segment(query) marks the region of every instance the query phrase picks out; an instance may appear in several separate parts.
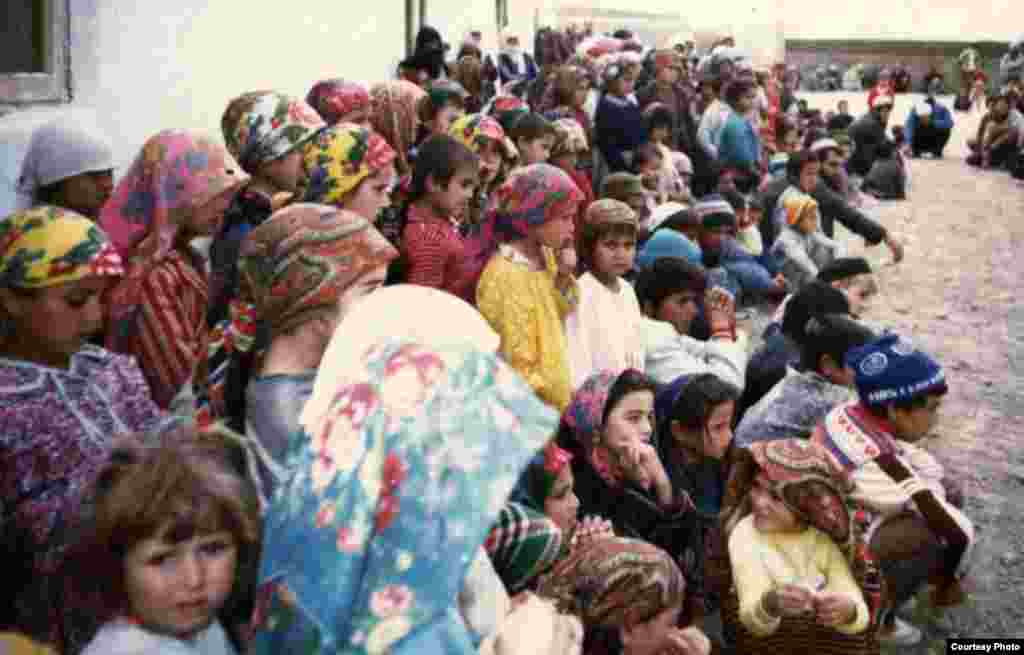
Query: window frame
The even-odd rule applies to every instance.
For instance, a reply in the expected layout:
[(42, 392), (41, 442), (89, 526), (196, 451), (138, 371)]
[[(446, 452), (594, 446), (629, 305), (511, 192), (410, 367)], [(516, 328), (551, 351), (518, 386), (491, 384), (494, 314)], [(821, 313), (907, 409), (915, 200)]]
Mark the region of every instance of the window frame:
[(46, 59), (45, 72), (33, 72), (0, 74), (0, 108), (4, 105), (20, 106), (49, 103), (68, 103), (71, 99), (70, 50), (70, 0), (44, 0), (47, 25), (47, 42), (43, 45)]

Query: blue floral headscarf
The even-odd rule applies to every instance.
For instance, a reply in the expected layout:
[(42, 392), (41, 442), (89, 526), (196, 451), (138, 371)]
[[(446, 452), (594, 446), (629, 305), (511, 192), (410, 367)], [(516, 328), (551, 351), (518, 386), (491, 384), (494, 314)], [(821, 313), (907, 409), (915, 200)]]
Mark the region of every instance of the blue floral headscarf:
[(557, 428), (557, 417), (517, 374), (495, 356), (460, 347), (433, 349), (407, 342), (390, 341), (371, 348), (338, 389), (328, 412), (294, 443), (290, 462), (293, 476), (280, 487), (269, 508), (254, 628), (255, 654), (438, 654), (477, 652), (459, 612), (456, 599), (470, 565), (526, 463)]

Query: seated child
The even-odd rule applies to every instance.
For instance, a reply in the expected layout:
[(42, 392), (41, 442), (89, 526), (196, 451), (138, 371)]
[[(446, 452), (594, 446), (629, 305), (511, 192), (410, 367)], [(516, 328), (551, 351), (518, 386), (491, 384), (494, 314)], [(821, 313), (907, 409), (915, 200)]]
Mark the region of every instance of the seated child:
[(640, 330), (641, 312), (634, 288), (621, 277), (633, 269), (638, 226), (635, 213), (624, 203), (610, 199), (602, 199), (592, 204), (587, 211), (580, 241), (579, 257), (585, 271), (578, 279), (579, 298), (575, 310), (567, 317), (566, 326), (573, 388), (577, 388), (593, 374), (603, 370), (644, 369), (644, 353)]
[(645, 190), (646, 203), (649, 215), (658, 205), (668, 201), (668, 196), (659, 187), (665, 159), (656, 143), (646, 142), (638, 147), (635, 151), (633, 170), (640, 177)]
[(808, 438), (818, 423), (835, 407), (854, 399), (853, 375), (844, 365), (846, 353), (874, 340), (875, 336), (868, 328), (841, 314), (827, 314), (810, 317), (802, 331), (800, 370), (787, 366), (785, 376), (760, 401), (746, 411), (736, 431), (736, 444), (742, 448), (756, 442), (788, 438)]
[(787, 283), (792, 290), (796, 290), (814, 279), (822, 267), (826, 266), (839, 256), (841, 245), (827, 237), (819, 230), (819, 216), (817, 200), (793, 187), (789, 187), (779, 200), (779, 213), (782, 220), (776, 219), (777, 223), (786, 222), (770, 250), (771, 255), (781, 270)]
[(852, 484), (824, 447), (802, 440), (788, 439), (756, 444), (749, 449), (755, 468), (744, 476), (745, 498), (727, 522), (728, 553), (735, 593), (736, 613), (726, 612), (724, 618), (728, 630), (736, 633), (736, 653), (791, 652), (797, 642), (809, 652), (869, 653), (874, 606), (870, 606), (863, 587), (876, 567), (865, 557), (863, 535), (849, 504)]
[[(657, 192), (662, 202), (687, 202), (692, 199), (689, 194), (688, 183), (683, 181), (676, 165), (675, 154), (684, 155), (673, 151), (672, 134), (675, 118), (671, 110), (663, 104), (655, 102), (647, 107), (644, 112), (644, 117), (649, 141), (658, 147), (662, 160), (662, 165), (657, 174)], [(689, 168), (692, 176), (692, 163)]]
[(865, 192), (881, 200), (906, 200), (907, 176), (905, 166), (896, 144), (888, 141), (883, 141), (876, 147), (876, 158), (864, 180), (861, 189)]
[[(737, 388), (743, 389), (747, 356), (745, 335), (735, 333), (735, 307), (727, 293), (719, 289), (708, 290), (705, 271), (701, 266), (676, 258), (660, 258), (641, 271), (636, 282), (636, 292), (644, 317), (642, 324), (644, 349), (646, 354), (645, 372), (659, 384), (667, 384), (686, 374), (712, 373)], [(701, 312), (701, 304), (712, 336), (705, 342), (690, 337), (691, 325)]]
[(533, 113), (520, 115), (510, 133), (519, 153), (519, 165), (526, 166), (538, 163), (547, 163), (551, 156), (556, 138), (556, 131), (552, 124), (541, 115)]
[(726, 201), (732, 206), (737, 218), (737, 230), (736, 241), (747, 252), (755, 257), (760, 257), (763, 253), (762, 237), (758, 226), (762, 218), (763, 210), (763, 204), (757, 195), (744, 195), (737, 192), (722, 194)]
[[(878, 556), (891, 596), (890, 608), (897, 609), (928, 581), (936, 583), (931, 602), (937, 606), (960, 604), (965, 598), (959, 582), (968, 564), (974, 539), (974, 525), (955, 505), (963, 502), (941, 464), (928, 452), (914, 444), (933, 429), (941, 401), (948, 388), (941, 364), (895, 333), (847, 353), (845, 364), (854, 371), (859, 401), (841, 406), (831, 411), (815, 430), (811, 439), (828, 450), (854, 480), (853, 498), (866, 514), (871, 550)], [(880, 633), (881, 642), (908, 646), (921, 639), (920, 631), (889, 614)]]
[(254, 576), (261, 529), (258, 504), (252, 487), (237, 472), (228, 455), (186, 434), (186, 438), (154, 447), (128, 446), (115, 451), (108, 466), (99, 479), (94, 530), (87, 543), (81, 564), (105, 599), (109, 615), (82, 655), (106, 655), (114, 653), (194, 653), (198, 655), (233, 655), (236, 650), (218, 616), (233, 597), (247, 587), (246, 573)]

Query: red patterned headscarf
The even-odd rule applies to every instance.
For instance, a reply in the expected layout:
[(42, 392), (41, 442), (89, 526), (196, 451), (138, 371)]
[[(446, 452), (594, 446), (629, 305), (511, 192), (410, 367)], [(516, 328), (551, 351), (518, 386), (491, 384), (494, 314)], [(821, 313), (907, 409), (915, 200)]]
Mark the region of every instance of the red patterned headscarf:
[(315, 84), (309, 92), (306, 99), (307, 103), (314, 108), (328, 125), (333, 125), (344, 122), (362, 123), (370, 118), (372, 105), (369, 90), (362, 84), (337, 78), (320, 81)]

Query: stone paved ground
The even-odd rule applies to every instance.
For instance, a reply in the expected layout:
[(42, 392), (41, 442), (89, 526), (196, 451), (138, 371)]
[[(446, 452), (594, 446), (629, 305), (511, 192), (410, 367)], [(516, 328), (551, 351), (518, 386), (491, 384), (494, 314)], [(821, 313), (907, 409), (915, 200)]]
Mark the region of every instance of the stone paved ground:
[[(863, 252), (879, 270), (881, 293), (867, 317), (907, 334), (940, 359), (947, 368), (951, 388), (935, 433), (925, 443), (964, 484), (968, 497), (967, 511), (979, 530), (973, 577), (975, 590), (969, 605), (939, 614), (919, 606), (916, 619), (928, 625), (929, 642), (902, 655), (945, 653), (945, 636), (1024, 637), (1024, 450), (1020, 448), (1024, 430), (1024, 312), (1016, 296), (1024, 285), (1024, 187), (1002, 172), (970, 170), (963, 161), (966, 135), (973, 134), (980, 116), (956, 114), (957, 127), (944, 160), (913, 160), (910, 200), (873, 207), (871, 213), (890, 229), (902, 235), (907, 254), (903, 262), (894, 266), (884, 246), (865, 250), (862, 241), (843, 233), (851, 254)], [(808, 94), (811, 107), (832, 108), (841, 96), (850, 99), (854, 114), (864, 110), (864, 94)], [(916, 96), (900, 96), (894, 118), (901, 122)]]

